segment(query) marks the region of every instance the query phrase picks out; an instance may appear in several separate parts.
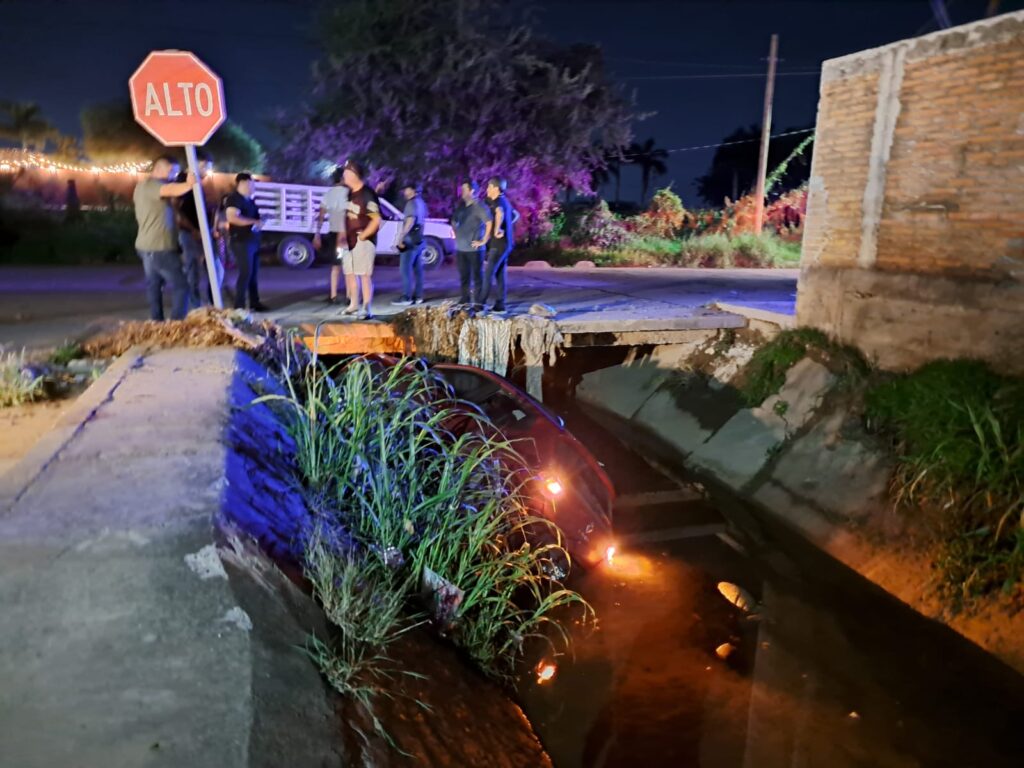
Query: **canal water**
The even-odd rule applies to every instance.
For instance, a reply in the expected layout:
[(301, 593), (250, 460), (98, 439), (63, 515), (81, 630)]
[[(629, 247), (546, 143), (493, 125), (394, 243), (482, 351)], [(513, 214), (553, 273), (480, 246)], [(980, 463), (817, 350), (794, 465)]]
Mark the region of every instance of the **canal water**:
[[(590, 601), (599, 616), (597, 629), (576, 634), (573, 656), (556, 659), (556, 674), (544, 683), (531, 679), (518, 692), (524, 709), (557, 768), (617, 766), (733, 766), (745, 768), (844, 768), (848, 766), (1024, 766), (1024, 678), (942, 625), (925, 619), (786, 530), (750, 524), (749, 509), (731, 499), (703, 499), (695, 487), (681, 488), (573, 406), (562, 408), (568, 427), (599, 457), (626, 501), (638, 493), (674, 492), (675, 501), (619, 508), (615, 521), (621, 547), (612, 564), (582, 574), (573, 585)], [(723, 582), (740, 587), (748, 595), (745, 609), (732, 604), (719, 589)]]

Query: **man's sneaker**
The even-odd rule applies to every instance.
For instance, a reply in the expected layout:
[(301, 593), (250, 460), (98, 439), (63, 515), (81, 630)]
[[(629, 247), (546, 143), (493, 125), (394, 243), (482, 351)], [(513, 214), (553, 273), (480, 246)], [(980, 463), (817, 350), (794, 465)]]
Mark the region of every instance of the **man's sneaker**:
[(269, 307), (259, 302), (251, 305), (250, 310), (256, 312), (261, 312), (261, 313), (269, 311)]
[(413, 301), (405, 297), (401, 297), (392, 301), (390, 305), (397, 306), (409, 306), (413, 304)]
[(424, 303), (424, 299), (422, 297), (413, 299), (411, 303), (415, 305), (420, 305)]
[(490, 313), (495, 314), (507, 314), (507, 309), (503, 306), (498, 306), (496, 305), (489, 310)]

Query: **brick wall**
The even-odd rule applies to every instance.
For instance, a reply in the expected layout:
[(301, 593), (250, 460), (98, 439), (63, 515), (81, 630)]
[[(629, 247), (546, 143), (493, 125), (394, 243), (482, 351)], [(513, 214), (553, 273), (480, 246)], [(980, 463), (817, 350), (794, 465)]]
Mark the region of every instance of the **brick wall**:
[(798, 303), (798, 322), (819, 327), (841, 340), (859, 346), (885, 368), (905, 369), (939, 357), (974, 357), (988, 360), (1003, 370), (1024, 373), (1024, 11), (825, 62), (823, 70)]

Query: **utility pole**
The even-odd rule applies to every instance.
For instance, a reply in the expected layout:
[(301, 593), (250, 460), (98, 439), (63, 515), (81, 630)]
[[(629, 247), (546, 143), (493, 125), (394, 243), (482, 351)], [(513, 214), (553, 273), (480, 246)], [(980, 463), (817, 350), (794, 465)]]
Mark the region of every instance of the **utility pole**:
[(779, 34), (772, 34), (768, 62), (768, 68), (764, 102), (758, 171), (755, 195), (755, 203), (754, 232), (758, 234), (762, 232), (763, 224), (766, 180), (770, 131), (778, 48)]

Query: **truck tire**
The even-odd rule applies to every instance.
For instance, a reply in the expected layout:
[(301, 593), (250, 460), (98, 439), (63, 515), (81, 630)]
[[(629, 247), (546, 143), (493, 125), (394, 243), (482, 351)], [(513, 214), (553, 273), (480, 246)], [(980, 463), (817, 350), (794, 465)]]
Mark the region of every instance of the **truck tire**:
[(424, 249), (421, 257), (423, 265), (425, 269), (434, 269), (439, 268), (445, 263), (445, 250), (442, 242), (436, 238), (432, 237), (426, 237), (424, 244)]
[(303, 236), (291, 235), (282, 238), (277, 248), (277, 254), (280, 261), (286, 266), (293, 269), (307, 269), (315, 262), (316, 252), (311, 241)]

